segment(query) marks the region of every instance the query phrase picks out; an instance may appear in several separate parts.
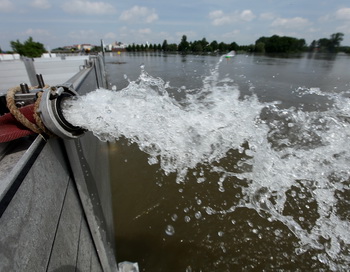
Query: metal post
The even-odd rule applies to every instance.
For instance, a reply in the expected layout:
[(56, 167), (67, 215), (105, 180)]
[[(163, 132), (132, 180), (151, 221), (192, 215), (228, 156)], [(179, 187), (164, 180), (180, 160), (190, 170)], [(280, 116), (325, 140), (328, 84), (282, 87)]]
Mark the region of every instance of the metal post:
[(36, 77), (39, 89), (40, 88), (44, 88), (45, 84), (43, 79), (42, 74), (36, 74)]
[(27, 84), (25, 83), (21, 83), (20, 86), (22, 94), (29, 93), (29, 88)]
[(33, 59), (29, 58), (23, 58), (23, 61), (28, 75), (29, 81), (30, 79), (30, 84), (33, 86), (35, 86), (37, 82), (36, 75), (35, 67), (34, 66)]

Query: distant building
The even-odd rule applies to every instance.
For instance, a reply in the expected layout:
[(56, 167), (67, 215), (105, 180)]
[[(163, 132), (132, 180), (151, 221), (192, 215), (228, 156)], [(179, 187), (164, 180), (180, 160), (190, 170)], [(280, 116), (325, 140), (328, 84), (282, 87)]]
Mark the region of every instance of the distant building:
[(90, 44), (81, 44), (79, 48), (78, 47), (79, 50), (90, 51), (94, 46)]
[(77, 49), (77, 45), (70, 45), (68, 46), (64, 46), (63, 48), (67, 50), (73, 50), (71, 49), (76, 50)]
[(106, 50), (109, 51), (116, 51), (114, 52), (121, 51), (126, 51), (126, 49), (128, 45), (121, 42), (114, 42), (111, 44), (109, 44), (105, 46)]

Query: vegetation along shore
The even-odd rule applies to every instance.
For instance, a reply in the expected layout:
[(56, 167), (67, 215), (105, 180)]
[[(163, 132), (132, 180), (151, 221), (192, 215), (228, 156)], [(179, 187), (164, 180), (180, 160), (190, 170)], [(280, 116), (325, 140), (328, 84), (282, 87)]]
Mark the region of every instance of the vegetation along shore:
[[(329, 38), (322, 38), (312, 41), (308, 46), (305, 40), (292, 37), (274, 35), (270, 37), (261, 37), (255, 41), (255, 44), (247, 45), (239, 45), (235, 42), (230, 43), (218, 42), (215, 40), (209, 43), (204, 37), (202, 40), (188, 41), (186, 35), (183, 35), (179, 44), (173, 43), (169, 43), (165, 39), (162, 44), (136, 44), (134, 43), (126, 47), (126, 51), (131, 52), (151, 52), (158, 51), (179, 53), (186, 54), (195, 54), (224, 53), (230, 51), (258, 53), (290, 53), (309, 52), (334, 53), (342, 52), (350, 54), (350, 46), (341, 46), (341, 42), (343, 41), (344, 33), (333, 33)], [(11, 47), (13, 51), (8, 53), (17, 53), (22, 56), (31, 57), (40, 57), (43, 53), (47, 53), (47, 51), (42, 43), (36, 42), (30, 36), (23, 44), (19, 40), (15, 41), (11, 41)], [(53, 53), (77, 53), (70, 51), (65, 51), (60, 47), (50, 51)], [(93, 52), (102, 51), (101, 46), (95, 46), (90, 50)], [(0, 47), (0, 54), (2, 52)]]

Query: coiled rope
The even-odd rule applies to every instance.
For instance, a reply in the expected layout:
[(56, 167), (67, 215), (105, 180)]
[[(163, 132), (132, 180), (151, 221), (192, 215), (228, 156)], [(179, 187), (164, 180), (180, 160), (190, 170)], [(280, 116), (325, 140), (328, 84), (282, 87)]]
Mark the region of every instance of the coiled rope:
[[(21, 90), (20, 86), (15, 86), (17, 87), (10, 88), (7, 93), (6, 97), (7, 107), (16, 120), (29, 129), (35, 133), (43, 135), (44, 134), (51, 136), (53, 135), (44, 125), (38, 113), (38, 110), (40, 103), (43, 91), (39, 91), (37, 94), (37, 98), (35, 102), (33, 116), (36, 123), (37, 124), (33, 123), (26, 118), (20, 111), (16, 105), (15, 98), (15, 94), (19, 92), (21, 92)], [(46, 89), (50, 86), (45, 86)]]

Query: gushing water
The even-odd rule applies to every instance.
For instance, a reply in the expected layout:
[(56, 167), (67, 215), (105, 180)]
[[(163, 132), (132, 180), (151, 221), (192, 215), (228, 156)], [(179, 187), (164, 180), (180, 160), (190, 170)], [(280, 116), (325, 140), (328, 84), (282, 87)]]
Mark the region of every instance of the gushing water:
[[(348, 165), (350, 158), (350, 100), (348, 94), (332, 94), (323, 92), (319, 89), (298, 88), (294, 95), (301, 97), (311, 95), (324, 98), (326, 108), (322, 111), (304, 110), (300, 108), (281, 108), (278, 102), (268, 104), (260, 102), (255, 94), (240, 99), (240, 91), (230, 78), (219, 79), (218, 70), (221, 60), (203, 81), (203, 86), (199, 89), (174, 88), (160, 78), (155, 78), (146, 73), (142, 66), (140, 77), (135, 81), (130, 81), (127, 87), (119, 91), (99, 89), (75, 100), (66, 101), (64, 113), (65, 117), (71, 124), (82, 127), (92, 132), (102, 141), (114, 141), (124, 137), (131, 143), (136, 143), (143, 152), (147, 153), (149, 164), (159, 164), (165, 174), (176, 173), (176, 182), (188, 182), (190, 174), (195, 177), (198, 183), (206, 183), (206, 172), (219, 174), (218, 190), (223, 193), (232, 181), (232, 177), (245, 183), (241, 188), (241, 199), (234, 205), (224, 210), (209, 206), (204, 207), (206, 214), (229, 214), (242, 207), (252, 209), (270, 222), (277, 221), (285, 225), (300, 242), (295, 251), (298, 256), (311, 249), (317, 251), (317, 259), (334, 271), (344, 269), (350, 265), (350, 214), (348, 210), (350, 189), (350, 173)], [(169, 224), (164, 231), (171, 236), (175, 234), (175, 228)], [(202, 213), (197, 211), (194, 218), (198, 219), (202, 218)], [(299, 211), (291, 212), (292, 207), (298, 207)], [(259, 230), (252, 227), (254, 233), (258, 234)], [(219, 231), (219, 237), (223, 236), (225, 232)], [(227, 250), (221, 245), (223, 251)]]

